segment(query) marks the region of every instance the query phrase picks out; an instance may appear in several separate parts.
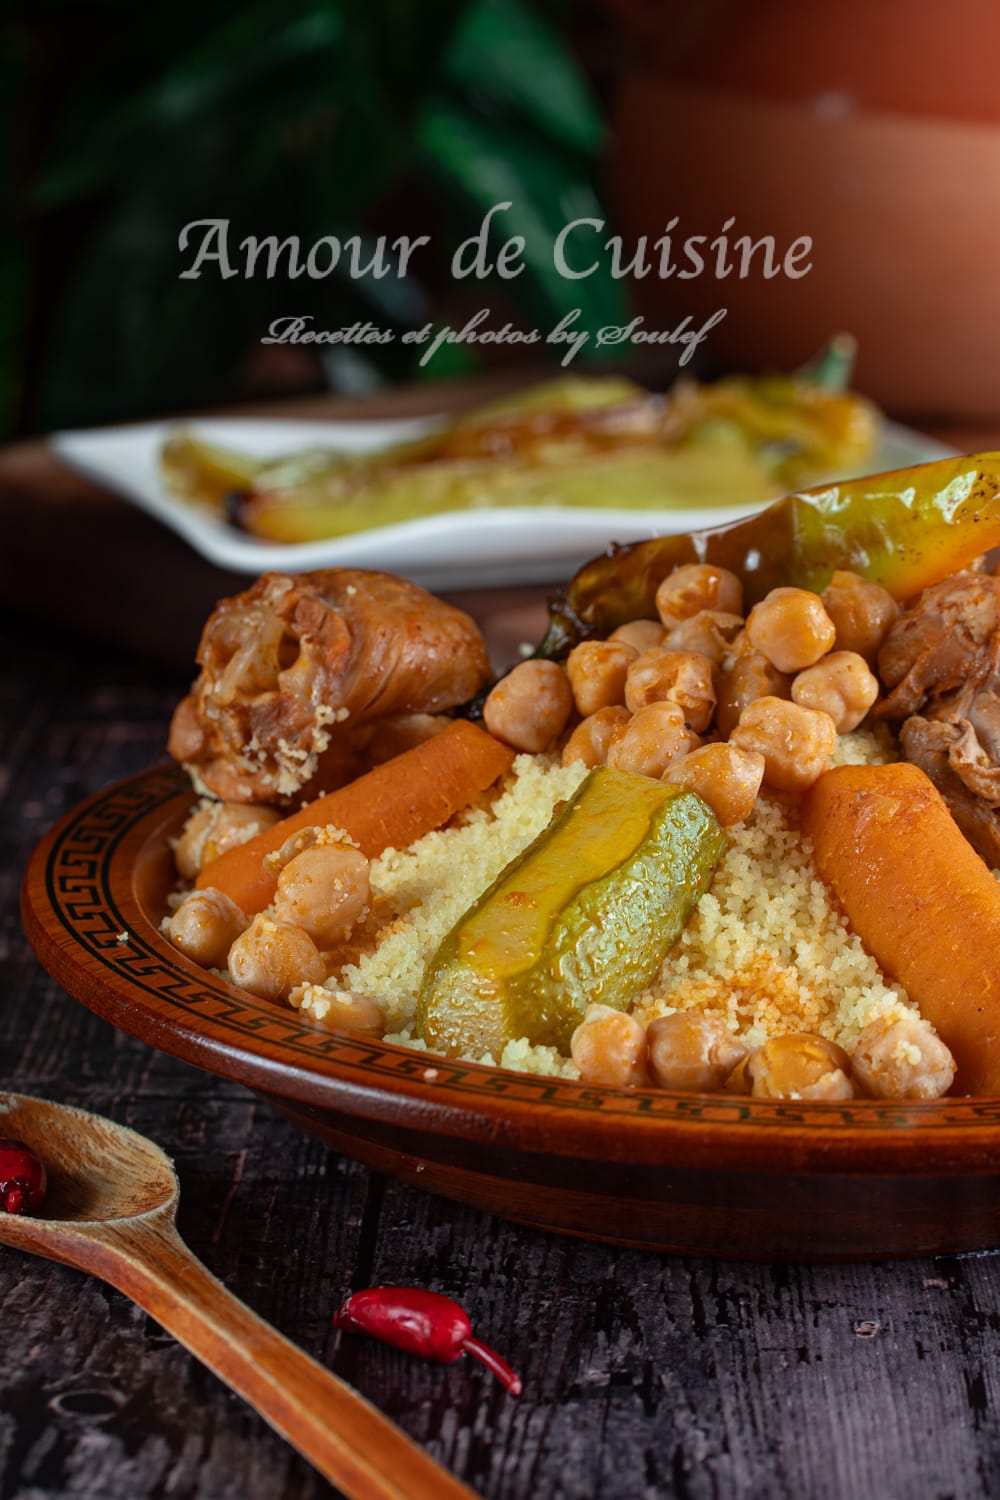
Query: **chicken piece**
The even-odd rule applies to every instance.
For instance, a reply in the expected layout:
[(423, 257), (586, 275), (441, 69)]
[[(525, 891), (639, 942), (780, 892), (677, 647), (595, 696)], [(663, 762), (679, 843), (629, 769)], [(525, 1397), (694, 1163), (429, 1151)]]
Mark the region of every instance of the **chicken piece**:
[[(957, 693), (961, 701), (1000, 672), (1000, 579), (980, 572), (960, 572), (926, 589), (893, 625), (878, 656), (879, 676), (891, 691), (880, 712), (887, 718), (901, 720), (922, 710), (926, 702)], [(968, 717), (964, 712), (956, 712), (953, 717)]]
[(992, 767), (993, 800), (986, 800), (967, 783), (952, 757), (965, 734), (958, 727), (949, 723), (912, 716), (901, 726), (900, 737), (905, 758), (925, 772), (944, 798), (955, 821), (969, 842), (992, 869), (1000, 868), (1000, 769)]
[(374, 571), (333, 569), (300, 575), (266, 574), (244, 592), (220, 603), (205, 626), (197, 656), (201, 674), (174, 714), (168, 745), (170, 753), (185, 765), (198, 787), (231, 802), (276, 803), (343, 784), (363, 769), (373, 727), (410, 714), (437, 714), (470, 698), (491, 678), (486, 647), (472, 618), (402, 578)]
[(993, 870), (1000, 870), (1000, 813), (995, 802), (991, 804), (968, 787), (952, 764), (951, 755), (962, 733), (956, 726), (913, 714), (903, 725), (900, 736), (904, 756), (928, 775), (947, 803), (949, 810), (969, 842)]
[(963, 833), (987, 862), (1000, 867), (1000, 579), (978, 571), (959, 573), (925, 590), (894, 624), (879, 655), (879, 672), (890, 693), (878, 712), (886, 718), (904, 720), (899, 734), (905, 757), (925, 771), (941, 793)]

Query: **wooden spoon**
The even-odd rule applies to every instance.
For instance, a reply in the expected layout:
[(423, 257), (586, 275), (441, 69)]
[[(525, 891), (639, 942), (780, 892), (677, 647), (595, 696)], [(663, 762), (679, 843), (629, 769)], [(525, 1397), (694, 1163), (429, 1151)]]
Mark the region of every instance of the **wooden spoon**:
[(21, 1095), (0, 1092), (0, 1135), (26, 1142), (44, 1160), (49, 1182), (44, 1219), (0, 1213), (0, 1242), (85, 1270), (117, 1287), (149, 1313), (239, 1395), (351, 1500), (472, 1500), (474, 1493), (448, 1473), (354, 1390), (291, 1343), (239, 1301), (189, 1252), (174, 1226), (180, 1186), (170, 1160), (152, 1141), (101, 1116)]

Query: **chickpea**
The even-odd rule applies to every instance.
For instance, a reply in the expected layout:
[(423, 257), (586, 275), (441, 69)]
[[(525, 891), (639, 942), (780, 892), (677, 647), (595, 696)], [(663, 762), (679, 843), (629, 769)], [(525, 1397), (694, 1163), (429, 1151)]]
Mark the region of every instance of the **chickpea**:
[(319, 947), (332, 947), (346, 938), (367, 907), (370, 898), (369, 861), (358, 848), (345, 843), (315, 845), (294, 856), (279, 873), (274, 908), (275, 917), (280, 921), (301, 927)]
[(711, 1092), (723, 1088), (729, 1075), (747, 1054), (747, 1050), (719, 1019), (686, 1010), (658, 1018), (647, 1028), (648, 1067), (652, 1083), (671, 1090)]
[(836, 649), (856, 652), (870, 664), (874, 663), (890, 629), (900, 613), (900, 606), (883, 587), (849, 571), (837, 570), (821, 596), (825, 608), (836, 629)]
[(202, 852), (204, 843), (218, 804), (196, 808), (187, 821), (174, 847), (175, 863), (179, 874), (185, 880), (195, 880), (202, 867)]
[(364, 994), (345, 990), (331, 990), (317, 984), (300, 984), (289, 993), (289, 1002), (295, 1008), (329, 1028), (381, 1037), (385, 1031), (385, 1017), (383, 1009), (378, 1001)]
[(646, 1083), (646, 1028), (633, 1016), (606, 1006), (594, 1004), (588, 1007), (583, 1021), (574, 1031), (570, 1045), (571, 1057), (579, 1069), (583, 1082), (621, 1087), (635, 1087)]
[(765, 759), (764, 782), (776, 791), (801, 792), (810, 787), (829, 766), (837, 735), (833, 721), (828, 714), (774, 697), (764, 697), (750, 704), (743, 712), (729, 742), (741, 749), (759, 752)]
[(776, 669), (763, 654), (752, 648), (744, 635), (741, 641), (734, 642), (735, 650), (718, 675), (717, 684), (718, 698), (716, 712), (716, 727), (722, 735), (729, 736), (735, 728), (742, 712), (751, 702), (763, 697), (790, 698), (792, 678)]
[(635, 647), (623, 641), (592, 641), (583, 643), (570, 652), (566, 665), (566, 669), (577, 710), (583, 716), (590, 715), (601, 709), (624, 704), (626, 674), (630, 665), (639, 655)]
[(907, 1099), (929, 1099), (941, 1097), (951, 1087), (956, 1071), (955, 1061), (950, 1051), (926, 1022), (916, 1016), (897, 1016), (885, 1015), (874, 1019), (864, 1027), (859, 1037), (852, 1059), (855, 1077), (865, 1093), (882, 1098)]
[(608, 638), (612, 641), (617, 641), (632, 645), (640, 654), (651, 646), (663, 644), (666, 632), (661, 622), (649, 620), (634, 620), (616, 628)]
[(859, 725), (878, 697), (879, 683), (862, 656), (852, 651), (833, 651), (814, 666), (798, 674), (791, 685), (792, 700), (799, 705), (827, 713), (833, 720), (838, 734), (848, 733)]
[(203, 846), (203, 867), (233, 847), (243, 843), (277, 823), (282, 815), (275, 809), (258, 805), (223, 803)]
[(795, 673), (814, 664), (835, 645), (836, 630), (818, 595), (804, 589), (783, 587), (774, 589), (751, 611), (747, 621), (747, 634), (751, 645), (765, 656), (782, 672)]
[(747, 1060), (746, 1069), (753, 1097), (779, 1099), (848, 1099), (854, 1097), (850, 1074), (850, 1061), (842, 1048), (818, 1036), (807, 1034), (791, 1034), (773, 1038), (753, 1051)]
[(262, 999), (275, 1000), (287, 998), (293, 988), (302, 983), (322, 984), (327, 976), (326, 964), (311, 937), (300, 927), (258, 914), (247, 929), (234, 941), (228, 956), (229, 973), (234, 983)]
[(722, 826), (729, 826), (744, 821), (753, 809), (764, 776), (765, 762), (764, 755), (757, 751), (744, 749), (732, 743), (715, 743), (702, 746), (672, 761), (661, 778), (666, 782), (682, 786), (694, 791), (706, 802)]
[(743, 614), (743, 587), (739, 578), (728, 569), (708, 564), (689, 564), (674, 569), (659, 585), (656, 595), (656, 607), (662, 621), (668, 628), (705, 610), (718, 611), (739, 615)]
[(562, 764), (566, 766), (578, 761), (582, 762), (588, 769), (605, 764), (610, 746), (621, 733), (632, 717), (624, 706), (613, 706), (600, 709), (581, 721), (567, 741), (562, 754)]
[(744, 622), (740, 615), (719, 611), (703, 610), (668, 631), (664, 644), (672, 650), (697, 653), (705, 656), (717, 667), (722, 667), (730, 653), (734, 639), (742, 629)]
[(651, 648), (637, 657), (628, 669), (625, 684), (625, 704), (633, 713), (655, 702), (669, 701), (677, 703), (684, 712), (685, 722), (697, 733), (706, 730), (714, 713), (716, 699), (711, 660), (697, 653), (676, 652), (662, 646)]
[(179, 874), (188, 881), (196, 878), (207, 864), (230, 848), (247, 840), (277, 822), (281, 815), (274, 809), (257, 805), (226, 802), (214, 802), (196, 809), (187, 821), (175, 847), (175, 860)]
[(483, 717), (488, 731), (516, 750), (538, 753), (551, 747), (565, 728), (573, 708), (573, 694), (565, 670), (557, 663), (541, 660), (529, 660), (519, 664), (492, 689), (484, 704)]
[(320, 826), (311, 825), (304, 828), (298, 829), (288, 836), (277, 850), (273, 850), (263, 856), (263, 867), (276, 879), (282, 870), (295, 858), (306, 850), (315, 847), (319, 842), (324, 829)]
[(224, 967), (231, 946), (248, 925), (249, 919), (228, 895), (214, 888), (208, 887), (190, 893), (172, 914), (168, 928), (169, 940), (186, 956), (203, 967)]
[(682, 709), (674, 702), (657, 702), (639, 710), (618, 735), (614, 735), (607, 749), (606, 763), (619, 769), (660, 779), (670, 763), (697, 746), (698, 738), (687, 727)]

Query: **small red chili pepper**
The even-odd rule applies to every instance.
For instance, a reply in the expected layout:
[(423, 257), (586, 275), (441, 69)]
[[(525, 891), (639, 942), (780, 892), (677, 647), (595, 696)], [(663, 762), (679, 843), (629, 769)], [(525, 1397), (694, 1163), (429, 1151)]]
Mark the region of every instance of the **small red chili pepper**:
[(16, 1215), (35, 1215), (41, 1207), (45, 1197), (47, 1183), (45, 1167), (37, 1153), (22, 1142), (0, 1137), (0, 1212)]
[(490, 1369), (514, 1396), (522, 1392), (522, 1381), (495, 1352), (473, 1337), (469, 1318), (459, 1304), (446, 1296), (417, 1288), (382, 1286), (362, 1290), (350, 1295), (332, 1317), (335, 1326), (352, 1332), (367, 1334), (409, 1352), (436, 1362), (446, 1363), (455, 1361), (465, 1352), (470, 1353)]

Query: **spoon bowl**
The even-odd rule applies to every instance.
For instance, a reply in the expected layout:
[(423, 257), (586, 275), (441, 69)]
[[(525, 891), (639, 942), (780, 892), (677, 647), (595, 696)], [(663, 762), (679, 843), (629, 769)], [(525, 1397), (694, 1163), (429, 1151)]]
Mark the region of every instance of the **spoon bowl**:
[[(155, 1143), (129, 1129), (82, 1110), (23, 1095), (0, 1093), (0, 1135), (25, 1142), (45, 1163), (48, 1185), (43, 1223), (90, 1223), (125, 1220), (159, 1211), (174, 1217), (179, 1195), (179, 1184), (170, 1160)], [(17, 1228), (16, 1220), (10, 1215), (0, 1217), (0, 1238), (6, 1238), (5, 1231)]]
[(302, 1352), (236, 1298), (197, 1260), (179, 1236), (174, 1224), (180, 1188), (172, 1164), (161, 1148), (136, 1132), (88, 1112), (23, 1095), (0, 1092), (0, 1135), (25, 1142), (45, 1164), (49, 1184), (42, 1217), (0, 1213), (0, 1243), (89, 1271), (129, 1295), (254, 1408), (349, 1498), (362, 1500), (474, 1500), (473, 1494), (344, 1382)]

